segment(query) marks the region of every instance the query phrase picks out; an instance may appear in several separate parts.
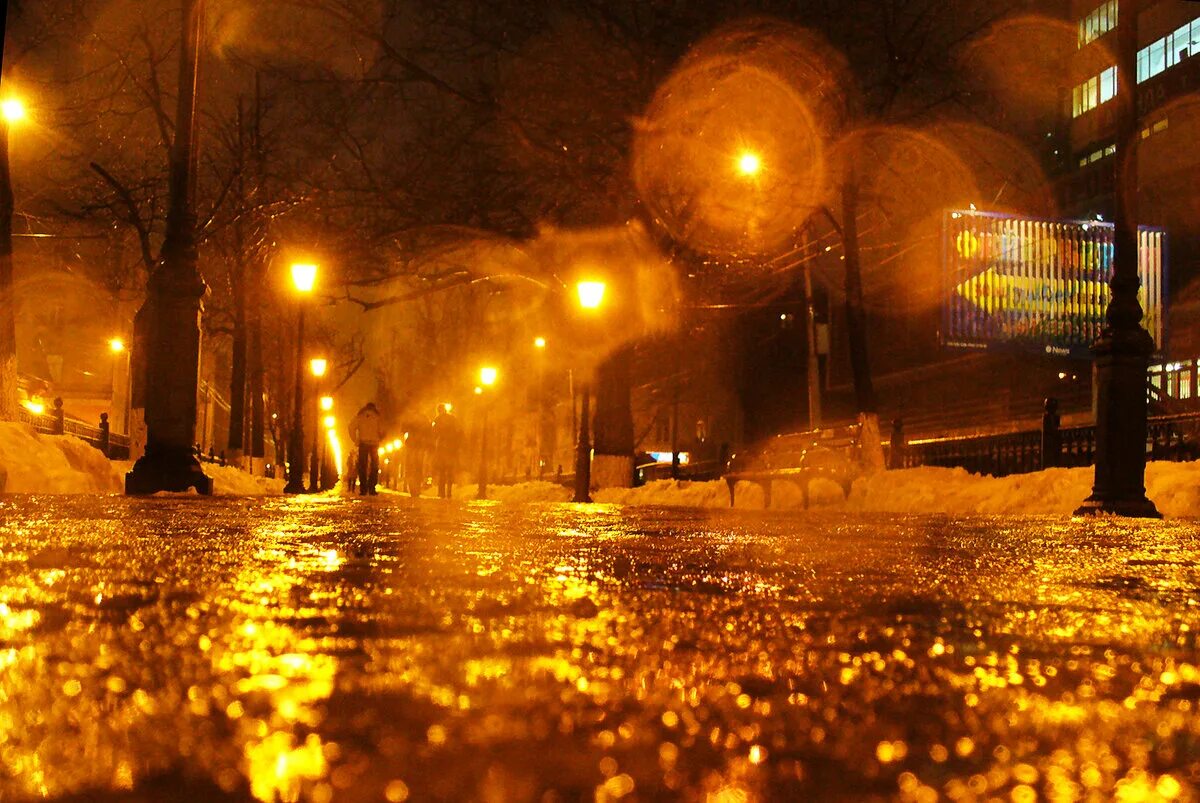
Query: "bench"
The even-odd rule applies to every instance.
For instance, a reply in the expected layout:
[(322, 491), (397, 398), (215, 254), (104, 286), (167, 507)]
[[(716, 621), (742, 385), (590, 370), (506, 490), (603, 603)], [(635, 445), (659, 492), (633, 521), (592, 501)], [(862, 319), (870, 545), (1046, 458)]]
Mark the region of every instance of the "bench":
[(822, 478), (838, 483), (847, 498), (854, 480), (863, 473), (860, 444), (861, 425), (854, 425), (778, 435), (745, 451), (732, 456), (723, 477), (729, 489), (731, 507), (735, 506), (735, 489), (739, 480), (757, 483), (764, 491), (764, 507), (769, 508), (771, 504), (773, 480), (795, 481), (802, 490), (805, 510), (809, 504), (809, 484), (813, 479)]

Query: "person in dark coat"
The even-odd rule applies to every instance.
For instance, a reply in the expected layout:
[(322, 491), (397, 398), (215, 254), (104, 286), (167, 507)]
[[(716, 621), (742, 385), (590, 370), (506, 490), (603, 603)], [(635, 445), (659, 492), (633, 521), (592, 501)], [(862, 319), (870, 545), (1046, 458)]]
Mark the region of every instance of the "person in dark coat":
[(433, 423), (432, 429), (434, 457), (434, 470), (440, 499), (452, 498), (455, 466), (461, 445), (461, 431), (457, 418), (452, 414), (449, 405), (444, 404), (439, 407), (439, 412)]

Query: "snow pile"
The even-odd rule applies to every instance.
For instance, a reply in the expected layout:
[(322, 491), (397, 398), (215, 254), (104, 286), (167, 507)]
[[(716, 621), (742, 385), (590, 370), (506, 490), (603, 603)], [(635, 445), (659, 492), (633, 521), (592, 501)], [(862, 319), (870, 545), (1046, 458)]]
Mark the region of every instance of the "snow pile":
[(911, 469), (883, 472), (855, 480), (848, 506), (851, 510), (900, 513), (988, 514), (1069, 514), (1089, 495), (1094, 472), (1091, 468), (1053, 469), (998, 478), (971, 474), (961, 468), (919, 467)]
[[(489, 485), (487, 497), (491, 500), (519, 503), (546, 503), (570, 501), (572, 494), (571, 490), (561, 485), (546, 481), (530, 481), (509, 485)], [(464, 500), (476, 499), (478, 486), (474, 484), (454, 486), (453, 499)], [(436, 497), (436, 488), (433, 488), (431, 496)]]
[[(810, 508), (841, 508), (849, 511), (952, 515), (987, 514), (1035, 514), (1070, 515), (1091, 492), (1094, 468), (1059, 468), (998, 478), (971, 474), (960, 468), (923, 467), (878, 473), (855, 481), (849, 500), (843, 500), (839, 486), (819, 478), (810, 484)], [(596, 502), (643, 506), (647, 505), (728, 508), (728, 490), (724, 481), (696, 482), (665, 480), (630, 489), (605, 489), (592, 494)], [(1165, 517), (1200, 517), (1200, 461), (1188, 463), (1154, 462), (1147, 465), (1146, 478), (1147, 495)], [(803, 497), (798, 486), (790, 481), (774, 481), (771, 509), (802, 509)], [(743, 482), (737, 484), (737, 509), (763, 509), (763, 492), (756, 484)]]
[(95, 448), (81, 439), (71, 436), (56, 436), (39, 434), (26, 424), (11, 422), (0, 422), (0, 492), (17, 493), (119, 493), (122, 489), (121, 473)]
[(281, 478), (269, 478), (252, 474), (231, 465), (221, 466), (217, 464), (201, 464), (205, 474), (213, 479), (213, 494), (218, 495), (257, 496), (282, 494), (286, 481)]
[[(613, 488), (598, 490), (592, 494), (595, 502), (641, 506), (682, 506), (712, 508), (729, 508), (728, 485), (722, 480), (699, 482), (680, 480), (660, 480), (635, 488)], [(786, 510), (804, 508), (803, 495), (799, 485), (790, 481), (779, 480), (772, 484), (772, 509)], [(816, 479), (810, 483), (810, 507), (814, 507), (843, 504), (843, 494), (838, 484), (822, 479)], [(764, 492), (758, 484), (743, 481), (736, 484), (736, 508), (741, 509), (764, 509)]]

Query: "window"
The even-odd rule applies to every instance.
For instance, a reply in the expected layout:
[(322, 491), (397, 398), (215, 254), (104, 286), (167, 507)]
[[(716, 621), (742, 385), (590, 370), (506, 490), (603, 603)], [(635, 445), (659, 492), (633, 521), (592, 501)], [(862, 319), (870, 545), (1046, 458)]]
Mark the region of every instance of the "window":
[(1143, 48), (1137, 54), (1137, 79), (1139, 83), (1149, 79), (1193, 56), (1200, 54), (1200, 17), (1178, 28), (1179, 29)]
[(1078, 158), (1078, 163), (1079, 167), (1084, 167), (1088, 165), (1099, 161), (1116, 153), (1116, 148), (1115, 143), (1102, 147), (1098, 147), (1091, 151), (1082, 153)]
[(1106, 0), (1079, 21), (1078, 26), (1078, 47), (1081, 48), (1102, 36), (1117, 26), (1118, 0)]
[(1072, 98), (1073, 103), (1072, 108), (1073, 117), (1078, 117), (1099, 105), (1115, 97), (1117, 90), (1117, 68), (1113, 66), (1108, 68), (1098, 75), (1092, 77), (1074, 88)]

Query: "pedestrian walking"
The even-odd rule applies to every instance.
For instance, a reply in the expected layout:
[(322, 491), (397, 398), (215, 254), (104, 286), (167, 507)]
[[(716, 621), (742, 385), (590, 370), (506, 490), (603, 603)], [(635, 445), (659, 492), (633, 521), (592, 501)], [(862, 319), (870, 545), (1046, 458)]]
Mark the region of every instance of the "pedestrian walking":
[(356, 415), (349, 425), (350, 440), (357, 445), (357, 470), (360, 495), (376, 495), (379, 472), (379, 460), (378, 449), (383, 436), (382, 427), (382, 419), (374, 402), (368, 402)]
[(434, 469), (440, 499), (452, 498), (455, 467), (461, 443), (461, 432), (457, 418), (453, 414), (448, 405), (442, 404), (439, 408), (439, 412), (433, 423), (432, 429), (434, 453)]

